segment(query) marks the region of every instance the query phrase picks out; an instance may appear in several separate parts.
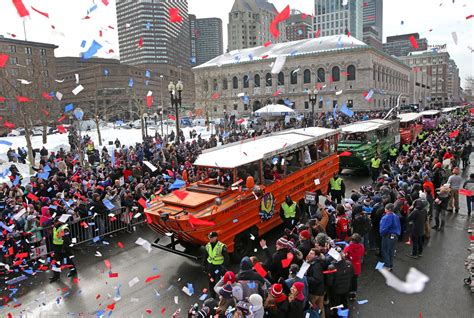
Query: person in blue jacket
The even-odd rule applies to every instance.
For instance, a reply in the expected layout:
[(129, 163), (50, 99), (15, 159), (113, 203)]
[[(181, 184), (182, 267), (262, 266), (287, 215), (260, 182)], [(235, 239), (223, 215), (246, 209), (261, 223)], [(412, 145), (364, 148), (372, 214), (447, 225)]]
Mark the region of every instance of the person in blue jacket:
[(400, 220), (399, 216), (394, 213), (394, 205), (390, 203), (385, 206), (385, 213), (380, 222), (380, 229), (379, 227), (381, 238), (382, 236), (381, 252), (385, 268), (391, 271), (393, 266), (393, 260), (395, 248), (395, 245), (401, 232)]

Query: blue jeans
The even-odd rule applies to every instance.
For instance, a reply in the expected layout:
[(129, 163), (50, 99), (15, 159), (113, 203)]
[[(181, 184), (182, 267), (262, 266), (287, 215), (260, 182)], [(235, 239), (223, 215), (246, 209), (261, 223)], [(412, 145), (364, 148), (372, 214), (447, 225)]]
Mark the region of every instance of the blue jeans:
[(384, 263), (386, 267), (392, 268), (393, 266), (393, 260), (395, 248), (395, 245), (398, 239), (398, 235), (386, 235), (382, 237), (381, 252), (383, 260)]
[(468, 215), (471, 215), (472, 210), (474, 206), (474, 196), (466, 196), (467, 207)]

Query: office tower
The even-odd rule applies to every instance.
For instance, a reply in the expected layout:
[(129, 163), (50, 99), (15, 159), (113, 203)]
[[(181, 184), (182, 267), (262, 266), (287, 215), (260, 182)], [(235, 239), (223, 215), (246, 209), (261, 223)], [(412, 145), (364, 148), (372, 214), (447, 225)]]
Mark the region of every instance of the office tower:
[(310, 38), (311, 33), (312, 29), (312, 17), (306, 14), (300, 12), (296, 10), (292, 10), (291, 13), (290, 18), (286, 20), (286, 41), (293, 41), (305, 39)]
[(277, 15), (277, 11), (274, 5), (265, 0), (235, 0), (234, 4), (229, 14), (228, 35), (228, 51), (260, 46), (270, 41), (274, 43), (285, 41), (285, 24), (281, 22), (279, 26), (280, 34), (277, 40), (270, 34), (270, 27), (271, 23)]
[(223, 41), (222, 20), (218, 18), (209, 18), (197, 19), (195, 15), (189, 14), (190, 20), (191, 56), (192, 64), (199, 65), (204, 63), (223, 53)]
[(383, 49), (382, 42), (383, 44), (383, 0), (365, 0), (363, 3), (363, 40), (364, 42), (381, 50)]
[(354, 0), (348, 1), (347, 5), (343, 6), (343, 0), (315, 0), (315, 6), (314, 29), (315, 31), (320, 30), (320, 36), (326, 36), (351, 33), (350, 35), (360, 40), (363, 40), (363, 5), (362, 0)]
[[(407, 56), (409, 53), (417, 51), (426, 51), (428, 48), (428, 43), (426, 38), (420, 38), (418, 33), (414, 33), (410, 34), (404, 34), (395, 36), (391, 36), (387, 37), (386, 43), (383, 44), (383, 50), (388, 54), (399, 57), (403, 56)], [(410, 40), (411, 35), (415, 38), (419, 48), (417, 49), (414, 48)]]

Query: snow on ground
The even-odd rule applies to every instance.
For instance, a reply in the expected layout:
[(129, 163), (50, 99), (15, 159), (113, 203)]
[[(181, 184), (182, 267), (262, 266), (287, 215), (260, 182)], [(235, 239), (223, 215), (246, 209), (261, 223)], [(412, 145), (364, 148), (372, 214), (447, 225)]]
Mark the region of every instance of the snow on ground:
[[(102, 146), (110, 147), (108, 142), (113, 142), (118, 138), (123, 145), (130, 146), (142, 141), (141, 129), (132, 129), (105, 127), (101, 127)], [(44, 146), (50, 151), (56, 152), (61, 148), (69, 151), (68, 133), (64, 134), (58, 134), (48, 135), (47, 142)], [(187, 140), (190, 140), (189, 133), (194, 128), (199, 136), (200, 133), (203, 139), (207, 139), (211, 136), (211, 131), (207, 131), (207, 128), (202, 126), (181, 128)], [(14, 137), (1, 137), (0, 140), (11, 142), (13, 144), (10, 148), (17, 150), (18, 147), (26, 147), (26, 141), (25, 136), (16, 136)], [(10, 167), (6, 153), (10, 147), (0, 143), (0, 173)], [(30, 178), (29, 167), (27, 164), (14, 163), (18, 168), (25, 179)], [(96, 148), (99, 147), (97, 130), (93, 129), (90, 131), (82, 132), (82, 137), (86, 134), (90, 136), (93, 141)], [(33, 149), (40, 149), (43, 147), (42, 136), (32, 136), (32, 141)], [(175, 131), (175, 127), (164, 125), (164, 133)], [(148, 136), (155, 136), (155, 129), (148, 127)], [(0, 182), (5, 182), (10, 179), (0, 177)], [(157, 126), (159, 134), (161, 131), (161, 127)], [(35, 160), (39, 161), (39, 155), (38, 153)]]

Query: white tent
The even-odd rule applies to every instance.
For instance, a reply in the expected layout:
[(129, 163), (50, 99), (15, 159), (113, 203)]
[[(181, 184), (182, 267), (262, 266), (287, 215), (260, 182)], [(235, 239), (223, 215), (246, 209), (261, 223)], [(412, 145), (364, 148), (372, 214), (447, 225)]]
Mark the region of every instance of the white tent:
[(264, 107), (256, 111), (255, 114), (256, 116), (265, 117), (274, 117), (290, 115), (296, 112), (292, 109), (284, 105), (278, 104), (272, 104)]

